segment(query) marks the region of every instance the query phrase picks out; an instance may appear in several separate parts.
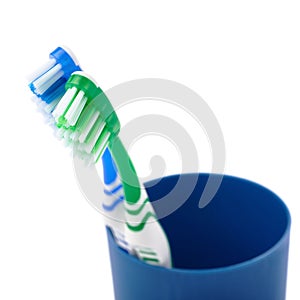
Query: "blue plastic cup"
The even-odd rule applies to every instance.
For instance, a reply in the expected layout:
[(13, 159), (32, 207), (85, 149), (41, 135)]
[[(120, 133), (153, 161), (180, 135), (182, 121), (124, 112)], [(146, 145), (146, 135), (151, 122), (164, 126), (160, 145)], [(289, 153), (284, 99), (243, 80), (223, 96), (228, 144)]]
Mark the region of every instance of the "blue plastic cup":
[[(152, 266), (140, 261), (119, 248), (108, 230), (108, 237), (115, 296), (115, 300), (243, 300), (285, 300), (290, 226), (291, 221), (289, 212), (282, 200), (272, 192), (262, 186), (244, 179), (228, 176), (224, 176), (221, 186), (211, 203), (204, 208), (199, 209), (199, 200), (208, 178), (209, 174), (183, 174), (183, 179), (186, 184), (197, 177), (198, 181), (192, 194), (183, 205), (171, 214), (160, 220), (169, 239), (172, 255), (174, 268), (170, 269)], [(179, 175), (162, 178), (157, 184), (150, 183), (146, 185), (150, 199), (154, 201), (167, 195), (177, 182)], [(174, 194), (172, 198), (164, 201), (174, 201)], [(176, 197), (180, 197), (180, 191)]]

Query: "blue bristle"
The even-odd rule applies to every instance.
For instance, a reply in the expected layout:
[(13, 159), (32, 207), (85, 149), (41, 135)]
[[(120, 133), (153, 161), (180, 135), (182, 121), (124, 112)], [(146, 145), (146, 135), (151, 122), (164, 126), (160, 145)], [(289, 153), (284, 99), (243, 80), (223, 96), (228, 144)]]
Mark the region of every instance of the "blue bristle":
[(33, 83), (32, 81), (29, 85), (30, 90), (34, 93), (35, 88), (33, 84)]
[(48, 104), (49, 104), (56, 99), (63, 96), (65, 92), (65, 88), (66, 80), (65, 78), (61, 78), (51, 86), (46, 92), (41, 95), (40, 96), (41, 99)]

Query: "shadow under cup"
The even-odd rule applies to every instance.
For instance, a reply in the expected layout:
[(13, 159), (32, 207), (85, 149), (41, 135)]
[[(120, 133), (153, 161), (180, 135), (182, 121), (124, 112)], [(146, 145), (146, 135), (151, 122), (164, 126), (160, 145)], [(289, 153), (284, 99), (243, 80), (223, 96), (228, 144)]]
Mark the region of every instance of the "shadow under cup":
[[(189, 300), (285, 300), (290, 224), (290, 216), (287, 208), (277, 195), (269, 190), (255, 183), (243, 179), (225, 175), (218, 191), (213, 200), (205, 208), (199, 209), (199, 200), (210, 174), (180, 174), (183, 186), (175, 196), (180, 197), (185, 185), (192, 181), (197, 180), (196, 186), (189, 198), (177, 210), (160, 220), (169, 240), (173, 262), (173, 268), (169, 269), (149, 265), (128, 254), (117, 246), (108, 229), (108, 237), (115, 294), (115, 300), (174, 300), (178, 299)], [(145, 184), (151, 202), (166, 196), (165, 201), (175, 201), (173, 194), (169, 200), (167, 195), (176, 185), (180, 175), (175, 175)], [(159, 217), (158, 206), (153, 202), (154, 207)], [(214, 174), (215, 178), (222, 175)]]

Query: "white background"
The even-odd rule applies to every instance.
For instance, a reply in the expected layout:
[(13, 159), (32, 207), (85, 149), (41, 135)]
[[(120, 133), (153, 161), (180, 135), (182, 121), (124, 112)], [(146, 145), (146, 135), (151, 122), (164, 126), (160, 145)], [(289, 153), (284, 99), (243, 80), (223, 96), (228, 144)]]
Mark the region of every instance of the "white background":
[[(59, 45), (67, 45), (76, 53), (85, 69), (96, 78), (104, 90), (128, 80), (149, 77), (164, 78), (177, 81), (191, 88), (204, 98), (213, 110), (221, 125), (226, 143), (226, 173), (243, 177), (259, 182), (276, 192), (289, 206), (293, 218), (288, 283), (288, 300), (299, 300), (300, 238), (299, 141), (300, 55), (300, 2), (295, 0), (275, 1), (260, 0), (246, 1), (83, 1), (1, 1), (0, 7), (1, 49), (1, 157), (0, 248), (0, 299), (113, 299), (113, 292), (106, 238), (101, 216), (85, 201), (74, 176), (72, 160), (67, 150), (53, 138), (51, 130), (45, 126), (30, 98), (24, 77), (47, 59), (49, 52)], [(204, 151), (201, 158), (202, 166), (201, 171), (209, 171), (210, 153)], [(142, 163), (132, 148), (133, 157), (140, 171)], [(167, 173), (175, 171), (170, 165)]]

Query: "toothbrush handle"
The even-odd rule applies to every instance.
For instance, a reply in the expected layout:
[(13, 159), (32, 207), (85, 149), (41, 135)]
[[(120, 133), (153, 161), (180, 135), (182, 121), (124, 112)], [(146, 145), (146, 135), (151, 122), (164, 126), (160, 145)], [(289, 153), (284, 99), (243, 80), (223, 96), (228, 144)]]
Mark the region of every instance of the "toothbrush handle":
[(103, 173), (104, 181), (104, 194), (102, 204), (102, 208), (104, 213), (105, 223), (111, 230), (117, 244), (122, 248), (128, 252), (132, 254), (132, 248), (126, 239), (125, 234), (125, 221), (124, 198), (124, 193), (122, 184), (118, 176), (117, 169), (114, 162), (111, 154), (109, 148), (106, 148), (102, 156)]
[(124, 200), (130, 204), (136, 204), (140, 198), (141, 194), (141, 186), (134, 167), (132, 162), (122, 142), (117, 135), (109, 146), (112, 155), (119, 172), (122, 182), (124, 190), (126, 200)]
[(144, 188), (140, 182), (131, 160), (123, 144), (118, 136), (117, 136), (109, 146), (119, 172), (123, 186), (125, 196), (124, 213), (126, 221), (125, 232), (125, 238), (131, 246), (136, 256), (140, 259), (150, 263), (167, 267), (171, 267), (172, 262), (169, 243), (167, 237), (156, 216), (154, 209), (149, 201), (148, 196)]

